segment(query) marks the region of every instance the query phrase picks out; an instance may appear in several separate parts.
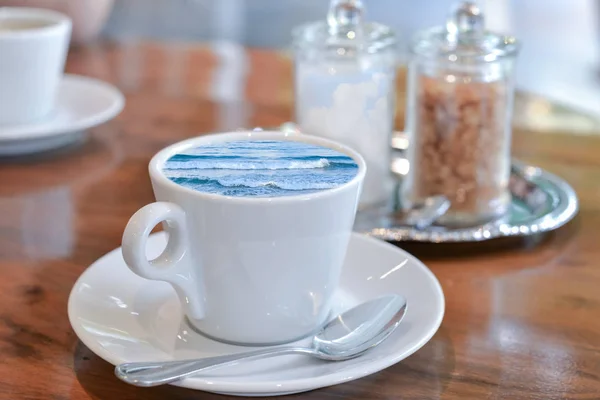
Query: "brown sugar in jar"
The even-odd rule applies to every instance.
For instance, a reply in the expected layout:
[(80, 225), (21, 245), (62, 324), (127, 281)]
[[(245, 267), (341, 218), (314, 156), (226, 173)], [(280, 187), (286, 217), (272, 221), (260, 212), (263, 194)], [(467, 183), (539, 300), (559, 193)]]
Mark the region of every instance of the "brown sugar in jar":
[[(487, 222), (505, 214), (510, 204), (510, 193), (508, 187), (510, 172), (510, 149), (513, 88), (512, 70), (517, 46), (507, 38), (495, 41), (489, 38), (499, 38), (484, 31), (478, 32), (479, 36), (472, 32), (465, 38), (458, 37), (448, 44), (449, 32), (435, 29), (421, 34), (413, 46), (413, 61), (410, 74), (407, 115), (407, 129), (409, 136), (408, 158), (410, 166), (402, 191), (403, 206), (409, 208), (431, 196), (443, 195), (451, 201), (450, 209), (437, 223), (452, 226), (465, 226)], [(504, 58), (497, 47), (490, 47), (490, 43), (494, 44), (503, 43), (500, 49), (505, 51)], [(458, 9), (459, 13), (472, 11)]]

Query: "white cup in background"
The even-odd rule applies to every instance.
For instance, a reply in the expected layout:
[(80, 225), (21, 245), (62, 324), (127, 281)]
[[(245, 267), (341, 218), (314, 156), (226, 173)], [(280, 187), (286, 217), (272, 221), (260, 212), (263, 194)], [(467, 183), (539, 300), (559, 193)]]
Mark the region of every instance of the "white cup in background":
[(71, 20), (66, 15), (52, 11), (32, 8), (2, 7), (0, 11), (0, 125), (15, 125), (27, 123), (42, 119), (51, 113), (58, 85), (62, 77), (71, 33)]

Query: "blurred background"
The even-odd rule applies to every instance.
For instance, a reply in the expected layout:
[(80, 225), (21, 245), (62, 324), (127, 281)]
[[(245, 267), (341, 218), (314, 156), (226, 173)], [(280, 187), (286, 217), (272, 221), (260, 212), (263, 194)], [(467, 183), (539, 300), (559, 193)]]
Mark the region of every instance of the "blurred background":
[[(523, 42), (523, 49), (518, 63), (517, 80), (518, 89), (529, 96), (526, 101), (517, 101), (517, 106), (529, 110), (516, 110), (515, 119), (522, 119), (521, 125), (533, 124), (538, 128), (549, 125), (558, 130), (572, 130), (576, 132), (600, 132), (600, 0), (480, 0), (490, 29), (515, 35)], [(88, 42), (99, 37), (119, 41), (136, 41), (151, 40), (200, 43), (209, 41), (220, 46), (233, 59), (243, 61), (243, 46), (285, 50), (289, 48), (291, 30), (299, 24), (326, 17), (329, 0), (0, 0), (0, 4), (18, 5), (51, 6), (69, 12), (75, 19), (75, 42)], [(454, 0), (365, 0), (369, 19), (387, 24), (395, 29), (404, 45), (400, 45), (400, 51), (404, 52), (407, 40), (416, 30), (443, 23)], [(577, 116), (569, 111), (577, 110)]]
[[(487, 23), (491, 29), (513, 34), (523, 41), (523, 49), (518, 67), (518, 84), (521, 89), (554, 99), (565, 104), (600, 115), (600, 2), (593, 0), (485, 0), (480, 2), (487, 16)], [(117, 0), (102, 34), (115, 39), (148, 37), (153, 39), (198, 41), (213, 40), (225, 40), (253, 47), (284, 48), (289, 45), (291, 28), (299, 24), (324, 17), (328, 7), (328, 0)], [(401, 39), (407, 39), (417, 30), (444, 22), (448, 11), (454, 1), (450, 0), (405, 1), (397, 0), (365, 0), (369, 19), (390, 25), (397, 31)]]

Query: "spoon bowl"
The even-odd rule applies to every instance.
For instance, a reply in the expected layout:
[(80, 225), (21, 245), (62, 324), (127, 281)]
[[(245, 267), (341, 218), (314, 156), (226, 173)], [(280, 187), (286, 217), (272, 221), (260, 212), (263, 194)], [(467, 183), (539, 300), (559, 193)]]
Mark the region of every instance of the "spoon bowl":
[(336, 361), (352, 358), (361, 354), (385, 340), (398, 326), (405, 314), (406, 308), (406, 301), (403, 297), (395, 295), (387, 295), (361, 304), (339, 315), (326, 324), (313, 338), (312, 347), (317, 354), (319, 358)]
[(339, 315), (326, 324), (312, 339), (310, 347), (280, 346), (242, 353), (191, 360), (152, 362), (126, 363), (118, 365), (115, 369), (115, 375), (124, 382), (137, 386), (148, 387), (171, 383), (200, 372), (237, 364), (241, 362), (257, 360), (281, 355), (298, 354), (311, 356), (328, 361), (343, 361), (357, 357), (383, 342), (395, 330), (402, 320), (406, 312), (407, 303), (405, 297), (394, 295), (387, 295), (363, 303)]

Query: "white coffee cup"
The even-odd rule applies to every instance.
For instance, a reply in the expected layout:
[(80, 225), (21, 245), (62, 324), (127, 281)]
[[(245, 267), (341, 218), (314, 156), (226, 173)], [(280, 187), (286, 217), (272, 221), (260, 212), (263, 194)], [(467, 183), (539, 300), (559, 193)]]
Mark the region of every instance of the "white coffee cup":
[(58, 85), (63, 74), (71, 31), (71, 21), (66, 15), (53, 11), (33, 8), (7, 7), (0, 7), (0, 125), (14, 125), (32, 122), (46, 117), (52, 110)]
[[(204, 335), (223, 341), (249, 345), (265, 345), (289, 342), (306, 336), (315, 331), (328, 319), (333, 296), (337, 287), (353, 224), (366, 167), (361, 155), (349, 148), (326, 139), (299, 134), (284, 134), (280, 132), (237, 132), (204, 136), (180, 142), (160, 151), (150, 162), (149, 171), (157, 202), (144, 206), (130, 219), (123, 236), (122, 250), (124, 259), (133, 272), (145, 278), (169, 282), (175, 288), (190, 323)], [(349, 182), (314, 193), (280, 197), (231, 197), (199, 191), (182, 186), (167, 178), (162, 169), (168, 159), (189, 149), (204, 145), (239, 140), (280, 140), (301, 142), (333, 149), (351, 157), (358, 166), (357, 173)], [(169, 234), (168, 246), (159, 257), (151, 261), (146, 259), (146, 242), (151, 230), (161, 222)]]

